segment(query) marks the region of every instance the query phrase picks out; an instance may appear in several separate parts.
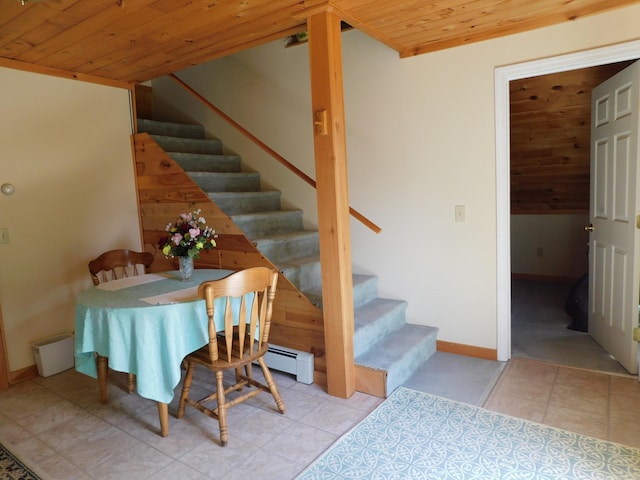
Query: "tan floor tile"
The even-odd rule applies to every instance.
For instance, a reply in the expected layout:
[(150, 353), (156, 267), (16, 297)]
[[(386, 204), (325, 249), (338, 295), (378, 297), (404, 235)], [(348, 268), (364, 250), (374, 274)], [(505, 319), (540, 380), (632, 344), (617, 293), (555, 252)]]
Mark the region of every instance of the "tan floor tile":
[(631, 377), (611, 376), (611, 395), (623, 395), (634, 398), (637, 400), (640, 400), (640, 384), (637, 377)]
[(638, 448), (640, 448), (640, 419), (636, 418), (632, 419), (612, 418), (610, 421), (610, 436), (609, 440), (615, 442)]
[(496, 390), (498, 394), (510, 397), (515, 397), (525, 399), (536, 402), (541, 405), (546, 405), (551, 395), (553, 386), (553, 382), (547, 379), (537, 378), (523, 377), (518, 374), (509, 375), (501, 381)]
[(519, 358), (512, 358), (508, 367), (509, 372), (508, 376), (518, 376), (522, 378), (526, 378), (532, 381), (537, 380), (544, 382), (554, 382), (559, 370), (558, 366), (537, 361), (517, 357)]
[(558, 369), (558, 374), (554, 383), (561, 385), (565, 385), (590, 390), (603, 391), (608, 392), (610, 380), (611, 376), (603, 373), (577, 369), (562, 367)]
[(638, 417), (637, 409), (638, 411), (639, 400), (633, 397), (622, 395), (610, 395), (610, 418), (625, 419), (633, 421)]
[(561, 407), (570, 408), (581, 412), (592, 413), (596, 415), (607, 416), (609, 412), (609, 402), (608, 389), (604, 388), (598, 389), (591, 384), (584, 387), (556, 384), (553, 388), (549, 404), (549, 408), (554, 407)]
[(587, 412), (577, 410), (569, 405), (565, 407), (550, 406), (547, 411), (543, 422), (544, 424), (605, 440), (608, 439), (608, 419), (606, 415), (597, 415)]
[(546, 403), (542, 404), (534, 400), (529, 400), (518, 397), (514, 397), (506, 395), (499, 395), (490, 398), (484, 408), (497, 412), (539, 423), (544, 419), (546, 408)]

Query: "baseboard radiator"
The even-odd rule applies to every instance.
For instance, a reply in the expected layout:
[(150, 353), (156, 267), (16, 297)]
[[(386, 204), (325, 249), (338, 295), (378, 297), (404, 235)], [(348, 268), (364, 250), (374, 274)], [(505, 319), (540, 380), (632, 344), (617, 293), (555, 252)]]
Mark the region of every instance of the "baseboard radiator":
[(268, 349), (268, 351), (264, 358), (269, 368), (275, 370), (295, 375), (298, 382), (309, 384), (313, 384), (314, 360), (313, 354), (271, 344)]

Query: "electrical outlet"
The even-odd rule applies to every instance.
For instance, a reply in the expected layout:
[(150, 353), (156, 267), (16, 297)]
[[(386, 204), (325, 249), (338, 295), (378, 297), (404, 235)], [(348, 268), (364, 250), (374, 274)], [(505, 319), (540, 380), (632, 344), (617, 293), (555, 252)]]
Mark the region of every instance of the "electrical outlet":
[(9, 233), (8, 228), (0, 228), (0, 244), (9, 244)]

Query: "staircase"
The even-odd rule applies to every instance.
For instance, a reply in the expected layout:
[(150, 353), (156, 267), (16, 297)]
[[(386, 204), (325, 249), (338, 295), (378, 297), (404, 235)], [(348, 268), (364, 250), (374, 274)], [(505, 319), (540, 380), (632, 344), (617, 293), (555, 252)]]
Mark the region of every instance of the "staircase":
[[(138, 119), (138, 132), (148, 134), (243, 232), (246, 237), (310, 300), (318, 307), (322, 309), (322, 297), (318, 231), (303, 228), (303, 211), (295, 209), (281, 209), (280, 191), (261, 191), (260, 186), (260, 174), (255, 172), (241, 172), (241, 157), (223, 153), (222, 142), (216, 139), (207, 139), (202, 126)], [(437, 328), (408, 324), (406, 320), (406, 301), (379, 298), (377, 294), (377, 276), (353, 275), (353, 290), (355, 322), (354, 345), (356, 368), (382, 377), (384, 392), (366, 392), (386, 396), (411, 376), (436, 350)]]

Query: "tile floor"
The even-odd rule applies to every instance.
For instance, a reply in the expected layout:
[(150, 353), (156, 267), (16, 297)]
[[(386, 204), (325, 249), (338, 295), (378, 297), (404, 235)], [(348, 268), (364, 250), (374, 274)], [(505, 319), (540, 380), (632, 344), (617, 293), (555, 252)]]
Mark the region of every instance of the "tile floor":
[[(293, 478), (339, 437), (362, 419), (383, 400), (359, 393), (346, 400), (328, 396), (319, 386), (298, 383), (289, 375), (273, 372), (288, 412), (283, 416), (278, 413), (270, 396), (264, 394), (234, 408), (229, 413), (229, 445), (224, 448), (218, 447), (218, 423), (189, 407), (182, 420), (175, 419), (176, 401), (170, 407), (170, 432), (167, 438), (160, 438), (156, 404), (151, 401), (126, 393), (126, 375), (111, 372), (108, 405), (99, 404), (96, 380), (71, 370), (56, 375), (25, 381), (0, 394), (0, 439), (46, 479), (63, 480), (86, 479), (235, 479), (247, 476), (235, 466), (240, 462), (252, 470), (252, 478), (287, 480)], [(555, 317), (555, 331), (565, 330), (567, 322), (559, 310), (562, 296), (555, 293), (555, 307), (538, 309), (547, 300), (537, 291), (535, 305), (525, 298), (514, 296), (513, 329), (518, 332), (518, 318), (525, 312), (529, 330), (539, 316), (540, 331), (528, 330), (526, 348), (553, 364), (515, 357), (508, 364), (437, 352), (404, 386), (485, 407), (496, 411), (630, 445), (640, 447), (640, 422), (634, 413), (640, 400), (640, 385), (636, 378), (623, 373), (609, 374), (589, 370), (592, 361), (601, 362), (604, 354), (596, 348), (573, 348), (565, 342), (566, 334), (562, 331), (559, 341), (551, 340), (549, 318)], [(582, 363), (583, 369), (562, 366), (558, 363)], [(564, 353), (562, 358), (552, 356), (560, 350)], [(526, 291), (513, 290), (516, 295), (525, 295)]]
[[(284, 416), (277, 412), (271, 395), (262, 394), (231, 409), (228, 414), (229, 442), (223, 449), (218, 443), (218, 426), (216, 421), (187, 406), (186, 418), (178, 420), (175, 416), (177, 401), (170, 405), (169, 437), (160, 437), (156, 403), (126, 392), (126, 375), (110, 372), (109, 401), (106, 405), (99, 404), (96, 380), (71, 370), (56, 375), (24, 382), (0, 394), (0, 438), (30, 466), (37, 468), (44, 478), (71, 480), (76, 479), (239, 479), (247, 477), (247, 468), (252, 470), (251, 478), (291, 479), (338, 438), (363, 418), (382, 401), (378, 398), (359, 393), (346, 400), (329, 396), (318, 386), (301, 384), (286, 374), (273, 373), (288, 411)], [(238, 463), (244, 463), (245, 469), (238, 469)]]
[(640, 417), (637, 412), (640, 404), (640, 385), (637, 378), (629, 375), (618, 375), (551, 364), (523, 358), (512, 358), (486, 403), (485, 408), (540, 423), (575, 432), (640, 448)]

